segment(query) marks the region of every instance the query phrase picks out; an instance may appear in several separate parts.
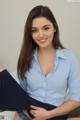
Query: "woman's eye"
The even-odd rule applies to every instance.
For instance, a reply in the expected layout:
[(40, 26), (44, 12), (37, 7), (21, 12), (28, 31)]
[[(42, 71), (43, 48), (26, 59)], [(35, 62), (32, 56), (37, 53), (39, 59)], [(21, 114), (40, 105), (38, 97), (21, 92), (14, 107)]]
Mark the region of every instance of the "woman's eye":
[(37, 30), (32, 30), (32, 34), (34, 32), (37, 32)]
[(49, 30), (49, 27), (45, 27), (44, 30)]

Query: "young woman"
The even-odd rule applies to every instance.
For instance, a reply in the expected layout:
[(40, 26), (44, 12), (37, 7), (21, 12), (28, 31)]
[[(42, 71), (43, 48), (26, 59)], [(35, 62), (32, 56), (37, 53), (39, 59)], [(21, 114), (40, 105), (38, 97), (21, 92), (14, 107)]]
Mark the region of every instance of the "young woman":
[[(59, 119), (63, 120), (68, 118), (68, 113), (72, 110), (76, 108), (80, 105), (80, 68), (75, 56), (68, 50), (64, 48), (60, 41), (59, 36), (59, 30), (58, 25), (54, 16), (50, 9), (46, 6), (44, 6), (40, 5), (33, 8), (29, 14), (25, 25), (24, 36), (24, 38), (23, 43), (18, 62), (18, 66), (17, 68), (18, 72), (18, 76), (20, 80), (20, 83), (22, 87), (26, 92), (29, 96), (32, 102), (30, 106), (30, 110), (28, 111), (29, 115), (34, 119), (32, 120), (54, 120)], [(69, 92), (69, 99), (65, 102), (65, 97), (68, 90)], [(18, 114), (16, 114), (17, 118), (17, 120), (18, 120)]]

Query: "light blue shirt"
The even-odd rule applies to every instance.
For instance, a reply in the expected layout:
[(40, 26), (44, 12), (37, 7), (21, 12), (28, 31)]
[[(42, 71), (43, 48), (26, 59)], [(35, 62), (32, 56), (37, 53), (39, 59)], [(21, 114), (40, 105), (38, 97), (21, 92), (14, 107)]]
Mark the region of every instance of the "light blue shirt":
[(80, 101), (80, 67), (78, 62), (75, 56), (69, 50), (65, 49), (58, 49), (56, 53), (55, 65), (55, 69), (49, 73), (48, 74), (47, 76), (44, 75), (41, 70), (40, 67), (38, 60), (38, 53), (36, 48), (34, 55), (34, 57), (32, 61), (32, 67), (29, 72), (26, 73), (27, 79), (28, 80), (21, 80), (21, 82), (20, 83), (23, 89), (28, 92), (31, 97), (40, 101), (44, 103), (48, 103), (57, 106), (62, 105), (60, 104), (64, 103), (65, 98), (68, 88), (69, 90), (69, 99), (72, 100), (76, 101)]

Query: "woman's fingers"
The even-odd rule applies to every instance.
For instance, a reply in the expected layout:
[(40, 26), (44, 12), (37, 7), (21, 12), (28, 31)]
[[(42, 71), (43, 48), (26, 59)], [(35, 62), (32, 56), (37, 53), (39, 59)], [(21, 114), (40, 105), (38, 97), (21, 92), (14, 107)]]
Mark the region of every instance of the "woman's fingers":
[(32, 105), (30, 106), (31, 108), (36, 110), (40, 108), (41, 107), (34, 106)]

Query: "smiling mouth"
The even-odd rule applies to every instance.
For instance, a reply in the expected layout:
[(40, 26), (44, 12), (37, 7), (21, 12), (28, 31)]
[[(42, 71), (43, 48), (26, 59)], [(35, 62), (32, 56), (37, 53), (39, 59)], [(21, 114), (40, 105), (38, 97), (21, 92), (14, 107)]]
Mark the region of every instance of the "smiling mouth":
[(46, 42), (47, 39), (39, 39), (41, 40), (37, 40), (40, 42)]

